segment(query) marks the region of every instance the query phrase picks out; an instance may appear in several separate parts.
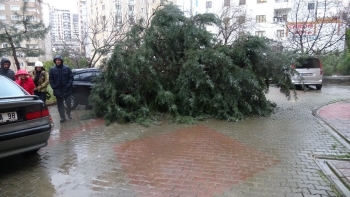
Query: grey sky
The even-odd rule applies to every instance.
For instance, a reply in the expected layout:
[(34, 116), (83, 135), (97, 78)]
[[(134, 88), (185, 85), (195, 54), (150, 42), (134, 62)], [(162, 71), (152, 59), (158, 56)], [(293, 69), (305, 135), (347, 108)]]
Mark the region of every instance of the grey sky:
[(77, 0), (44, 0), (44, 2), (49, 3), (51, 7), (52, 6), (56, 8), (63, 9), (68, 9), (72, 11), (77, 12)]

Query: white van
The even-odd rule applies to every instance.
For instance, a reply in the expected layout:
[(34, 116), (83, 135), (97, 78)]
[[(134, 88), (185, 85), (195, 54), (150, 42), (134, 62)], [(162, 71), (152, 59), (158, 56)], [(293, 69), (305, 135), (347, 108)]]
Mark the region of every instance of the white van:
[(301, 89), (302, 85), (307, 86), (312, 85), (316, 86), (316, 90), (321, 90), (322, 86), (323, 71), (321, 62), (318, 58), (310, 57), (305, 60), (301, 65), (297, 65), (297, 66), (293, 65), (293, 68), (299, 73), (293, 76), (292, 77), (292, 82), (296, 87), (297, 89)]

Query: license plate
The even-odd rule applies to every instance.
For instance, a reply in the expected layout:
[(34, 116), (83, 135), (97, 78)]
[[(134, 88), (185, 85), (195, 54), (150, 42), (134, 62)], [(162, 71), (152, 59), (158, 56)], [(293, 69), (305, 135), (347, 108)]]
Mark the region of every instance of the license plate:
[(4, 113), (0, 113), (0, 123), (9, 122), (16, 121), (18, 119), (17, 114), (16, 112), (8, 112)]
[(304, 76), (313, 76), (313, 73), (302, 73), (299, 75)]

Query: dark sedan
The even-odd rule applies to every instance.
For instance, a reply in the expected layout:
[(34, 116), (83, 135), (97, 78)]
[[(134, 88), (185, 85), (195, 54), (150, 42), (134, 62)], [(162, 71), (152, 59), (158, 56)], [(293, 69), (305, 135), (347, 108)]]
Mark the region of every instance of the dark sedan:
[(31, 95), (10, 79), (4, 76), (0, 76), (0, 152), (0, 158), (25, 152), (35, 152), (46, 145), (50, 135), (51, 127), (49, 111), (46, 105), (36, 96)]
[(71, 107), (72, 110), (76, 108), (78, 105), (82, 105), (89, 106), (89, 98), (91, 91), (92, 88), (94, 84), (93, 79), (95, 76), (99, 75), (100, 71), (99, 69), (95, 68), (85, 68), (83, 69), (73, 69), (72, 71), (74, 78), (72, 86)]

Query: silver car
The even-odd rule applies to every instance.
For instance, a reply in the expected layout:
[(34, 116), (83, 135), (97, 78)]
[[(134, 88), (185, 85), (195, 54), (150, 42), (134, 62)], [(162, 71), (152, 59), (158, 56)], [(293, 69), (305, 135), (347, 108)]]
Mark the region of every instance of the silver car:
[(49, 111), (46, 105), (36, 96), (31, 95), (10, 79), (4, 76), (0, 76), (0, 148), (0, 158), (25, 152), (35, 152), (46, 145), (50, 135), (51, 127)]
[(313, 85), (315, 86), (317, 90), (321, 90), (322, 86), (323, 71), (321, 61), (317, 58), (311, 57), (309, 58), (308, 58), (301, 64), (293, 68), (299, 73), (293, 76), (292, 77), (292, 83), (297, 87), (295, 88), (299, 89), (303, 86), (302, 85), (306, 86)]

